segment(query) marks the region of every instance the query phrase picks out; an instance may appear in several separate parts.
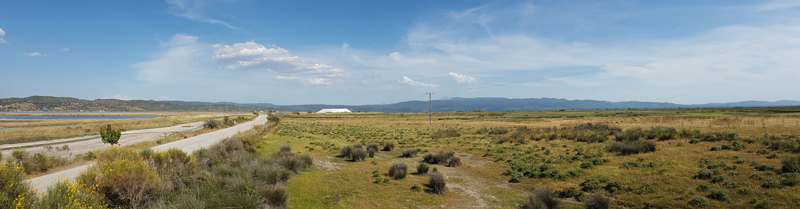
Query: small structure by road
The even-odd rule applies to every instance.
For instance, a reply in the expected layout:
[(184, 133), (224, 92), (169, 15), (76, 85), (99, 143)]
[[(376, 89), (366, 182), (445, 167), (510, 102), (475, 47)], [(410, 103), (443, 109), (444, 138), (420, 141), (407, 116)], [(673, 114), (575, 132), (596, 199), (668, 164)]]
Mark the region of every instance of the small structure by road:
[(348, 113), (353, 112), (348, 109), (344, 108), (333, 108), (329, 109), (323, 109), (315, 113)]

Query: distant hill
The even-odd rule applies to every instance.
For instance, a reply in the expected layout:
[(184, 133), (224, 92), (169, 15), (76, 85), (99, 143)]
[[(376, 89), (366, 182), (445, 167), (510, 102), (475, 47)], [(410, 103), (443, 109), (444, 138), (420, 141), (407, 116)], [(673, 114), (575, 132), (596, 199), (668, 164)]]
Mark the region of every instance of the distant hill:
[[(41, 110), (58, 111), (73, 111), (77, 110), (94, 111), (104, 110), (109, 111), (264, 111), (273, 110), (306, 112), (329, 108), (347, 108), (354, 111), (380, 112), (384, 111), (391, 112), (425, 112), (428, 108), (428, 101), (409, 101), (383, 105), (334, 105), (316, 104), (294, 105), (277, 105), (269, 103), (242, 103), (224, 102), (212, 103), (208, 102), (184, 101), (121, 100), (111, 99), (84, 100), (66, 97), (33, 96), (25, 98), (18, 98), (0, 99), (0, 111), (37, 111)], [(432, 109), (437, 112), (481, 110), (486, 111), (531, 110), (582, 109), (645, 108), (714, 107), (800, 106), (800, 101), (783, 100), (774, 102), (758, 101), (749, 101), (726, 103), (692, 104), (681, 104), (658, 102), (641, 102), (637, 101), (617, 102), (594, 100), (571, 100), (551, 98), (533, 98), (519, 99), (497, 98), (455, 98), (432, 101)]]
[(82, 110), (90, 112), (105, 111), (205, 111), (224, 112), (235, 111), (239, 112), (244, 111), (265, 111), (269, 109), (261, 106), (246, 107), (230, 104), (219, 104), (196, 102), (197, 103), (187, 102), (132, 100), (103, 99), (89, 100), (66, 97), (38, 96), (32, 96), (24, 98), (14, 98), (0, 99), (0, 112), (23, 111), (38, 111), (45, 110), (50, 111), (65, 112), (78, 111)]

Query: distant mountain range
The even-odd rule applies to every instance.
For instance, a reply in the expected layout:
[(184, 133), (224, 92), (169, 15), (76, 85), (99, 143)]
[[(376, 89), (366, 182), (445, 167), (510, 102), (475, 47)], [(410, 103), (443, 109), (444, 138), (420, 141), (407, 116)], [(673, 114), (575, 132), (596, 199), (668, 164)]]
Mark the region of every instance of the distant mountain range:
[[(25, 98), (14, 98), (0, 99), (0, 111), (4, 112), (15, 111), (39, 111), (43, 110), (54, 111), (175, 111), (264, 111), (272, 110), (289, 111), (316, 111), (327, 108), (347, 108), (354, 111), (383, 112), (425, 112), (428, 108), (428, 101), (409, 101), (383, 105), (333, 105), (317, 104), (295, 105), (277, 105), (269, 103), (198, 102), (176, 101), (126, 100), (107, 99), (87, 100), (66, 97), (32, 96)], [(772, 106), (800, 106), (800, 101), (783, 100), (774, 102), (762, 101), (748, 101), (727, 103), (687, 104), (630, 101), (626, 102), (613, 102), (594, 100), (571, 100), (551, 98), (535, 98), (519, 99), (497, 98), (454, 98), (443, 100), (433, 100), (431, 105), (434, 112), (465, 111), (480, 110), (487, 111), (581, 109), (646, 108), (711, 107), (749, 107)]]

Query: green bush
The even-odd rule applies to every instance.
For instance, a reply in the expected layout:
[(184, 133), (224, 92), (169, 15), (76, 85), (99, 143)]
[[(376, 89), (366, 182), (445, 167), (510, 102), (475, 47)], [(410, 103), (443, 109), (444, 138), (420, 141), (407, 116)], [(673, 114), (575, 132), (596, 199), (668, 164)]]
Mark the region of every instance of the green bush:
[(771, 199), (767, 198), (760, 199), (756, 197), (753, 197), (750, 202), (752, 204), (754, 204), (754, 208), (759, 209), (765, 209), (772, 208), (772, 203)]
[(582, 199), (583, 194), (584, 193), (579, 190), (573, 187), (568, 187), (570, 188), (566, 188), (555, 193), (560, 198), (574, 198), (579, 201)]
[(729, 194), (728, 196), (728, 191), (724, 189), (719, 189), (713, 188), (709, 190), (712, 193), (707, 197), (710, 199), (721, 201), (727, 201), (731, 200)]
[(340, 157), (349, 158), (354, 162), (359, 162), (364, 161), (367, 156), (367, 152), (363, 148), (361, 144), (351, 144), (353, 145), (346, 146), (341, 149), (340, 153)]
[(756, 170), (763, 171), (773, 170), (774, 168), (774, 166), (769, 164), (766, 164), (758, 162), (753, 162), (752, 164)]
[[(209, 119), (205, 121), (203, 125), (204, 128), (214, 129), (221, 128), (223, 125), (223, 123), (217, 120), (213, 119)], [(275, 120), (272, 118), (270, 118), (270, 120)]]
[(701, 170), (695, 173), (692, 177), (694, 179), (711, 179), (714, 174), (714, 172), (710, 170), (704, 169)]
[(611, 199), (600, 194), (593, 193), (595, 194), (590, 194), (585, 197), (583, 202), (587, 209), (606, 209), (610, 208), (611, 203)]
[(434, 139), (446, 138), (457, 137), (461, 136), (461, 133), (454, 129), (441, 129), (436, 131), (435, 131), (429, 136)]
[(511, 174), (511, 180), (510, 178), (509, 183), (517, 183), (521, 182), (521, 181), (524, 177), (523, 173), (515, 172)]
[(411, 188), (412, 191), (418, 191), (416, 192), (421, 191), (422, 191), (422, 189), (418, 184), (414, 184)]
[(623, 155), (638, 154), (640, 153), (653, 152), (656, 150), (656, 145), (654, 142), (645, 140), (639, 140), (635, 141), (627, 141), (619, 143), (617, 142), (611, 144), (607, 149), (610, 152), (618, 152)]
[(700, 184), (699, 186), (698, 184), (697, 190), (702, 191), (707, 191), (711, 188), (709, 186), (704, 184)]
[(528, 201), (521, 207), (527, 209), (536, 209), (540, 208), (547, 209), (557, 209), (560, 203), (561, 203), (553, 192), (553, 191), (548, 188), (542, 187), (536, 187), (532, 193), (528, 195)]
[(388, 175), (397, 180), (398, 179), (403, 179), (406, 177), (407, 171), (407, 165), (403, 163), (394, 163), (390, 168)]
[(580, 168), (586, 169), (590, 169), (594, 167), (594, 163), (593, 163), (589, 161), (585, 162), (583, 162), (580, 164)]
[(711, 178), (711, 183), (721, 183), (725, 181), (725, 177), (721, 175), (716, 175)]
[(782, 186), (779, 180), (771, 178), (766, 178), (768, 179), (765, 179), (763, 184), (762, 185), (763, 188), (771, 189), (774, 188), (781, 188)]
[(783, 173), (781, 176), (781, 184), (785, 186), (794, 186), (800, 184), (800, 174), (796, 173)]
[(434, 172), (430, 174), (429, 182), (429, 186), (431, 190), (432, 193), (437, 194), (444, 195), (445, 193), (445, 188), (446, 184), (444, 176), (440, 173), (438, 172)]
[(741, 188), (737, 190), (737, 193), (743, 195), (748, 195), (752, 193), (750, 189), (746, 188)]
[(263, 197), (265, 197), (267, 204), (273, 208), (284, 208), (286, 207), (289, 194), (283, 186), (279, 185), (267, 184), (261, 191)]
[(599, 181), (597, 180), (593, 177), (589, 177), (585, 179), (585, 181), (579, 184), (582, 188), (581, 191), (588, 192), (594, 192), (602, 188)]
[(693, 139), (690, 139), (689, 143), (692, 144), (700, 143), (701, 142), (697, 139), (695, 138), (691, 138)]
[(709, 205), (709, 202), (705, 197), (694, 195), (689, 202), (689, 205), (696, 207), (704, 207)]
[(791, 157), (785, 157), (781, 159), (782, 163), (782, 172), (787, 173), (800, 173), (800, 156), (795, 156)]
[[(129, 160), (118, 160), (114, 161), (99, 163), (88, 168), (76, 178), (78, 184), (83, 186), (87, 189), (95, 189), (106, 197), (108, 203), (112, 206), (127, 207), (131, 207), (135, 208), (143, 203), (155, 194), (160, 187), (161, 181), (156, 170), (151, 169), (147, 164), (140, 160), (133, 161)], [(92, 188), (93, 184), (97, 188)]]
[(386, 142), (384, 148), (383, 147), (382, 151), (391, 151), (395, 149), (395, 144), (392, 142)]
[(112, 128), (110, 124), (105, 125), (107, 126), (101, 126), (100, 130), (99, 130), (101, 137), (102, 142), (105, 143), (111, 144), (112, 146), (118, 143), (121, 136), (121, 129), (116, 129)]

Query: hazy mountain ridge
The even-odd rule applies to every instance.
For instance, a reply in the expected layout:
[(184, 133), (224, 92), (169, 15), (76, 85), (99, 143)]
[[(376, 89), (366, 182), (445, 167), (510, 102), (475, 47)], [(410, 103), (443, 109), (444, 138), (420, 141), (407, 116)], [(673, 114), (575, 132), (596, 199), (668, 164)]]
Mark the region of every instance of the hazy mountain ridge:
[[(74, 111), (78, 110), (93, 111), (234, 111), (265, 111), (270, 110), (293, 111), (316, 111), (327, 108), (347, 108), (353, 111), (381, 112), (385, 110), (389, 112), (425, 112), (428, 108), (428, 101), (408, 101), (383, 105), (337, 105), (315, 104), (293, 105), (277, 105), (270, 103), (249, 103), (181, 101), (127, 100), (106, 99), (86, 100), (66, 97), (32, 96), (24, 98), (14, 98), (0, 99), (0, 111), (6, 112), (13, 111), (38, 111), (42, 110), (57, 111)], [(782, 100), (773, 102), (761, 101), (748, 101), (725, 103), (693, 104), (680, 104), (661, 102), (644, 102), (636, 101), (614, 102), (595, 100), (572, 100), (552, 98), (533, 98), (517, 99), (484, 97), (480, 98), (455, 98), (432, 101), (432, 110), (438, 112), (483, 110), (488, 111), (531, 110), (581, 109), (644, 108), (713, 107), (746, 107), (769, 106), (800, 106), (800, 101)]]

